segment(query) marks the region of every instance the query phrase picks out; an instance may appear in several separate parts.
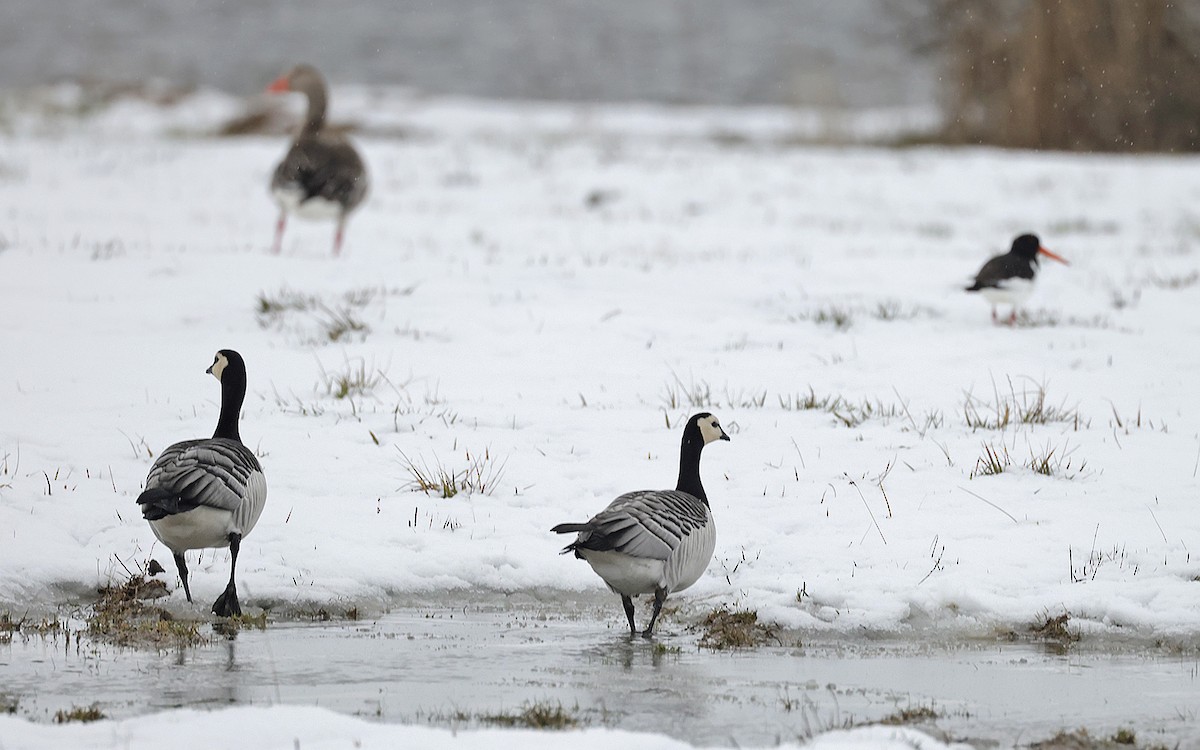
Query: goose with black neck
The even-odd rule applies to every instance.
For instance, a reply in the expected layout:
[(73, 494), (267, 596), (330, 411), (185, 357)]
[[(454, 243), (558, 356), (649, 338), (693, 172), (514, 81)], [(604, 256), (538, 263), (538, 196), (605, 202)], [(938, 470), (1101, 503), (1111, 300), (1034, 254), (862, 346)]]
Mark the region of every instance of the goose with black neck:
[(192, 601), (185, 555), (188, 550), (230, 547), (232, 560), (229, 581), (224, 591), (213, 604), (212, 611), (222, 617), (242, 614), (236, 587), (235, 572), (241, 541), (255, 526), (264, 507), (267, 489), (262, 469), (254, 453), (243, 444), (239, 430), (239, 417), (247, 386), (247, 376), (243, 357), (236, 351), (225, 349), (216, 352), (213, 363), (206, 371), (220, 381), (222, 394), (220, 415), (212, 438), (183, 441), (167, 447), (152, 466), (137, 502), (156, 537), (172, 551), (188, 603)]
[(681, 445), (678, 479), (675, 490), (639, 491), (622, 494), (586, 523), (563, 523), (550, 530), (555, 533), (577, 533), (577, 538), (562, 550), (588, 562), (609, 588), (620, 596), (632, 635), (637, 635), (632, 597), (643, 594), (654, 594), (653, 614), (642, 636), (651, 637), (665, 600), (670, 593), (683, 590), (694, 584), (704, 572), (712, 558), (716, 539), (715, 525), (699, 471), (700, 458), (704, 447), (711, 442), (730, 439), (714, 415), (704, 412), (693, 415), (685, 425)]

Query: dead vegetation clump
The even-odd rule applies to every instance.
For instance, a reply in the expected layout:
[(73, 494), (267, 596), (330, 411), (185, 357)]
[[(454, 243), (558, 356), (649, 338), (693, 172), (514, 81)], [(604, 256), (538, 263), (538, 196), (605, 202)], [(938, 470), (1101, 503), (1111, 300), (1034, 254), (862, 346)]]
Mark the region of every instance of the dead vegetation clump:
[(559, 730), (571, 729), (580, 725), (584, 722), (578, 714), (578, 706), (571, 712), (558, 703), (536, 702), (525, 704), (519, 711), (512, 713), (480, 714), (476, 717), (481, 724), (511, 728), (525, 728)]
[(415, 719), (431, 724), (455, 726), (470, 725), (493, 726), (508, 728), (524, 728), (554, 730), (564, 730), (583, 726), (589, 723), (577, 704), (570, 708), (564, 708), (559, 702), (538, 701), (524, 703), (520, 708), (513, 711), (499, 711), (492, 713), (473, 712), (457, 708), (447, 711), (417, 712)]
[(86, 723), (100, 720), (106, 718), (105, 714), (100, 710), (97, 704), (93, 704), (85, 707), (75, 706), (66, 710), (61, 709), (55, 712), (54, 721), (59, 724), (75, 722)]
[(63, 622), (55, 616), (32, 619), (25, 617), (15, 621), (9, 612), (0, 613), (0, 643), (10, 642), (14, 634), (33, 635), (44, 637), (58, 634), (65, 629)]
[(722, 650), (757, 647), (771, 643), (782, 645), (774, 629), (759, 622), (757, 612), (752, 610), (740, 610), (732, 611), (723, 606), (710, 611), (700, 626), (702, 633), (698, 646), (713, 650)]
[(1127, 748), (1140, 748), (1144, 750), (1167, 750), (1168, 746), (1160, 743), (1146, 745), (1138, 743), (1135, 732), (1131, 729), (1121, 728), (1109, 737), (1094, 736), (1085, 729), (1081, 728), (1070, 731), (1061, 730), (1052, 737), (1029, 745), (1032, 750), (1123, 750)]
[(1081, 636), (1078, 632), (1069, 628), (1070, 616), (1068, 612), (1055, 616), (1046, 616), (1037, 620), (1029, 626), (1029, 631), (1035, 638), (1065, 645), (1079, 641)]
[(939, 715), (935, 709), (930, 706), (915, 706), (901, 709), (881, 719), (876, 723), (891, 726), (901, 726), (932, 723), (938, 719)]
[(107, 586), (98, 590), (100, 597), (93, 606), (87, 620), (89, 635), (122, 647), (146, 647), (159, 649), (183, 646), (193, 646), (208, 642), (210, 638), (200, 632), (200, 622), (193, 620), (178, 620), (167, 610), (147, 604), (146, 601), (166, 595), (166, 585), (161, 581), (153, 579), (148, 580), (141, 575), (133, 575), (123, 583)]

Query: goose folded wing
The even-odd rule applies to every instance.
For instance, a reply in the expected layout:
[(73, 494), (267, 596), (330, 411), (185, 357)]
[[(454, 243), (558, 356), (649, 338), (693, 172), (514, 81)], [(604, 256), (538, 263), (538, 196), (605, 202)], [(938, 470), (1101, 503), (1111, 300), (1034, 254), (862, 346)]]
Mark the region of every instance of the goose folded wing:
[(247, 494), (252, 475), (261, 469), (254, 455), (241, 444), (231, 440), (214, 439), (174, 444), (166, 449), (155, 463), (147, 478), (146, 489), (137, 500), (148, 519), (153, 512), (158, 517), (184, 512), (202, 506), (236, 512)]
[(685, 493), (670, 491), (628, 493), (619, 497), (607, 508), (588, 522), (586, 530), (581, 533), (577, 546), (590, 550), (618, 552), (633, 557), (666, 560), (688, 534), (707, 524), (707, 511), (699, 500)]

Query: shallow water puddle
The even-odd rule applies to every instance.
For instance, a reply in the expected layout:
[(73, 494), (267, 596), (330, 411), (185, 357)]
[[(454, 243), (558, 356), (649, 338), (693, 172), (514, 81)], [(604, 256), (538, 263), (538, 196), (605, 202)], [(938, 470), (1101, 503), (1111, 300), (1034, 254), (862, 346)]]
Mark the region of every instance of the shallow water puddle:
[(202, 647), (160, 654), (18, 635), (0, 649), (0, 693), (23, 715), (43, 722), (58, 710), (97, 702), (107, 716), (116, 718), (176, 707), (213, 707), (231, 704), (312, 704), (387, 721), (474, 727), (482, 715), (512, 717), (531, 705), (559, 706), (583, 723), (665, 733), (694, 742), (748, 745), (803, 738), (826, 729), (880, 720), (906, 709), (932, 709), (938, 717), (921, 725), (967, 741), (1029, 742), (1049, 737), (1060, 729), (1086, 727), (1095, 736), (1108, 736), (1121, 727), (1134, 728), (1140, 741), (1200, 747), (1200, 667), (1197, 658), (1077, 652), (1060, 655), (1031, 644), (994, 644), (931, 648), (910, 642), (837, 643), (725, 653), (697, 650), (695, 636), (669, 624), (655, 641), (633, 640), (595, 620), (522, 615), (496, 610), (443, 608), (397, 611), (370, 622), (273, 623), (265, 630), (246, 630)]

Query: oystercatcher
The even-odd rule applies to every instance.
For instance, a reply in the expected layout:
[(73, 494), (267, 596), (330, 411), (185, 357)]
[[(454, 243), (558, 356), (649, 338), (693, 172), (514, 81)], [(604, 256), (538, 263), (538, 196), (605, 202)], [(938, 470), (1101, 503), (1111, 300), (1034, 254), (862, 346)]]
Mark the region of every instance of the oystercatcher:
[(973, 284), (965, 289), (969, 292), (980, 292), (992, 305), (992, 320), (997, 321), (997, 304), (1011, 304), (1011, 312), (1008, 321), (1010, 325), (1016, 323), (1017, 307), (1029, 297), (1033, 290), (1034, 281), (1039, 268), (1039, 255), (1043, 255), (1067, 265), (1068, 261), (1042, 246), (1039, 238), (1032, 234), (1022, 234), (1014, 239), (1009, 253), (992, 258), (984, 264), (976, 276)]

